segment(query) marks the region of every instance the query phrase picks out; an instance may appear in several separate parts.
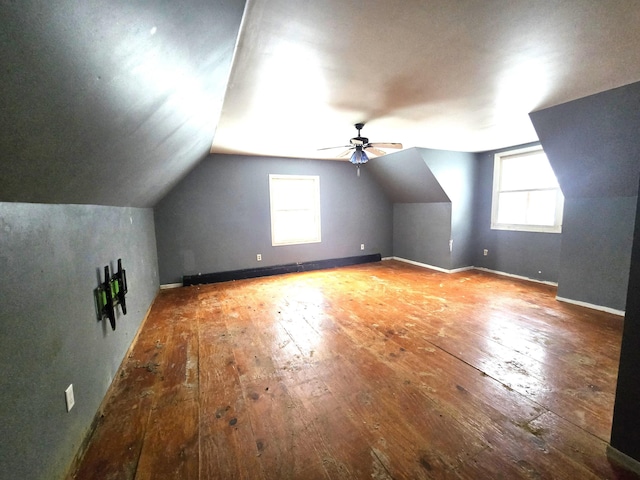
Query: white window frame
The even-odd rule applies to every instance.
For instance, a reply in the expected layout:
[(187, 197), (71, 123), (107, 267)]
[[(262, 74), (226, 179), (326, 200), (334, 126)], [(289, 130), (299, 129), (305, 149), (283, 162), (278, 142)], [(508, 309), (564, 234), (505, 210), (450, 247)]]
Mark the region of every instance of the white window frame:
[[(517, 149), (501, 152), (494, 155), (494, 168), (492, 202), (491, 229), (534, 232), (555, 233), (561, 233), (562, 229), (562, 224), (564, 201), (564, 197), (559, 186), (553, 189), (549, 188), (530, 189), (522, 190), (505, 190), (501, 189), (501, 174), (502, 160), (506, 158), (515, 157), (523, 157), (540, 152), (544, 152), (542, 146), (536, 146)], [(499, 194), (503, 192), (512, 191), (529, 192), (548, 191), (551, 190), (556, 190), (555, 220), (554, 225), (512, 224), (498, 223)]]
[[(300, 244), (317, 243), (321, 242), (320, 190), (320, 177), (309, 175), (297, 175), (269, 174), (270, 208), (272, 246), (296, 245)], [(288, 205), (284, 208), (276, 209), (276, 203), (274, 199), (277, 186), (278, 180), (287, 180), (285, 181), (297, 180), (312, 181), (313, 199), (311, 208), (301, 208), (301, 205), (292, 204)], [(312, 234), (304, 238), (299, 237), (295, 239), (290, 238), (279, 240), (277, 220), (279, 211), (290, 211), (307, 212), (313, 224), (313, 230)]]

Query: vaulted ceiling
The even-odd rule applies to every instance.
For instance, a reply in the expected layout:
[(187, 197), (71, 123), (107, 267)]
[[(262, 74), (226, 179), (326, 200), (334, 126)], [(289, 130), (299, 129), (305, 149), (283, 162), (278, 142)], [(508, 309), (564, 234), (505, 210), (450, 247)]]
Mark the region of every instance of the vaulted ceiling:
[(327, 155), (316, 148), (345, 144), (356, 132), (352, 124), (366, 122), (363, 134), (375, 142), (401, 142), (406, 146), (462, 151), (484, 151), (537, 140), (528, 114), (533, 111), (640, 80), (640, 3), (632, 0), (605, 2), (594, 0), (533, 1), (529, 0), (492, 1), (402, 0), (293, 2), (289, 0), (249, 1), (223, 110), (212, 151), (310, 157)]
[(483, 151), (537, 140), (528, 113), (640, 80), (640, 3), (634, 1), (566, 0), (562, 2), (394, 0), (297, 2), (290, 0), (247, 0), (125, 1), (24, 0), (0, 3), (0, 148), (0, 201), (152, 206), (209, 151), (309, 158), (328, 156), (317, 148), (345, 144), (356, 133), (352, 124), (365, 121), (364, 135), (375, 141), (459, 151)]

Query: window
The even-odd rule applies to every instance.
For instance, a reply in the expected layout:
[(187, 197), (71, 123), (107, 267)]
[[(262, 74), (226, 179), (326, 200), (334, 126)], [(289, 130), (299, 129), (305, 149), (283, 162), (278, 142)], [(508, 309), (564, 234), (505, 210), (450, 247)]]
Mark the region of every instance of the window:
[(532, 147), (495, 154), (491, 228), (495, 229), (561, 233), (564, 198), (554, 173), (541, 146)]
[(273, 175), (269, 175), (270, 194), (272, 246), (321, 242), (320, 215), (320, 199), (319, 176)]

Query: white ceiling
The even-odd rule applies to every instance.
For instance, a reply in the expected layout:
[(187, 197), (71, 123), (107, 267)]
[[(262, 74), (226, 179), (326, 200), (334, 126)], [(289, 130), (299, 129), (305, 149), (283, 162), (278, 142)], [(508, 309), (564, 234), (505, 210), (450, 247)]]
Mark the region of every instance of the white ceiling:
[(326, 0), (304, 1), (282, 0), (248, 0), (221, 115), (211, 152), (326, 159), (327, 152), (316, 152), (321, 147), (344, 145), (356, 134), (353, 123), (366, 122), (362, 134), (374, 142), (402, 142), (405, 148), (416, 146), (461, 151), (484, 151), (538, 140), (528, 116), (530, 112), (640, 80), (640, 1), (564, 0), (553, 1), (433, 0)]

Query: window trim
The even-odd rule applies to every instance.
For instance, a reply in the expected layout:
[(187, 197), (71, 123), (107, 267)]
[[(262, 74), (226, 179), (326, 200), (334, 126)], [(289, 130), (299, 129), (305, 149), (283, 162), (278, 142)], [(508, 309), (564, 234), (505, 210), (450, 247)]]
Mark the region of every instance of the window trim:
[[(271, 233), (271, 240), (272, 246), (300, 245), (314, 243), (321, 243), (321, 221), (320, 198), (320, 175), (300, 175), (278, 174), (269, 174), (270, 217)], [(316, 228), (315, 238), (301, 241), (293, 241), (275, 242), (275, 233), (274, 212), (279, 211), (274, 209), (273, 179), (296, 179), (313, 180), (314, 186), (314, 204), (313, 208), (314, 220)]]
[[(499, 194), (503, 192), (500, 188), (502, 160), (504, 158), (528, 154), (539, 151), (545, 153), (541, 145), (520, 148), (499, 152), (494, 155), (493, 187), (492, 192), (491, 227), (492, 230), (500, 230), (551, 233), (562, 233), (564, 198), (561, 190), (558, 186), (559, 195), (556, 198), (555, 225), (511, 224), (497, 223), (498, 213), (498, 203)], [(528, 189), (520, 191), (532, 192), (549, 191), (549, 188), (542, 188), (538, 189)]]

